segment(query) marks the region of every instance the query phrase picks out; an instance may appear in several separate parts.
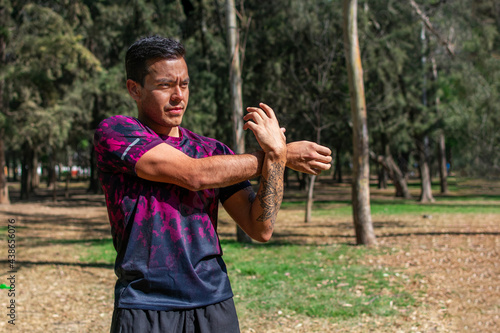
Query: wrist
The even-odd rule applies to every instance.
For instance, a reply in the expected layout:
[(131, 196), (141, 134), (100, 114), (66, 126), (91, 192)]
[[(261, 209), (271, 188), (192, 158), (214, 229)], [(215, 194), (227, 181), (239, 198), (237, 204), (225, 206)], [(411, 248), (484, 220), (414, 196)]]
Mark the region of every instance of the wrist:
[(273, 149), (267, 152), (266, 151), (266, 155), (269, 159), (279, 161), (287, 162), (287, 149), (286, 144), (285, 146)]

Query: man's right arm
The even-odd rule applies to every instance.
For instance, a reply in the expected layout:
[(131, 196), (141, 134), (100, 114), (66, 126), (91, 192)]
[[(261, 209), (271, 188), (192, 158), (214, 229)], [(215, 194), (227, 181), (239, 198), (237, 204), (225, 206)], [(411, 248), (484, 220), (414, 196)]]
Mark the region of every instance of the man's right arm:
[(262, 166), (264, 159), (264, 152), (260, 151), (251, 154), (231, 155), (219, 155), (196, 159), (192, 158), (168, 144), (161, 143), (142, 155), (135, 165), (135, 169), (138, 176), (144, 179), (159, 182), (170, 183), (195, 191), (211, 188), (225, 187), (231, 185), (259, 176), (262, 170)]
[[(163, 142), (145, 153), (137, 162), (135, 169), (138, 176), (144, 179), (160, 182), (171, 183), (195, 191), (210, 188), (223, 187), (241, 182), (261, 175), (264, 158), (264, 151), (258, 151), (253, 153), (237, 155), (220, 155), (197, 159), (191, 157)], [(316, 175), (331, 168), (331, 152), (328, 148), (309, 141), (291, 142), (287, 146), (287, 167), (298, 171)]]
[[(237, 155), (220, 155), (197, 159), (191, 157), (163, 142), (145, 153), (137, 162), (135, 169), (138, 176), (148, 180), (175, 184), (193, 191), (229, 186), (261, 175), (264, 158), (264, 151), (258, 151), (253, 153)], [(300, 141), (287, 144), (287, 167), (298, 171), (317, 175), (323, 171), (330, 169), (332, 160), (330, 148), (308, 141)]]

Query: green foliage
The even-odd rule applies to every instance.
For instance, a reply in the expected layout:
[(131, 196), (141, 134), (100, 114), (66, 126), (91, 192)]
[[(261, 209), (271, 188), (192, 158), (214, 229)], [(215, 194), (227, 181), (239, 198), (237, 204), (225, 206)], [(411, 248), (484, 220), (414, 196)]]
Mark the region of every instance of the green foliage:
[[(16, 155), (26, 144), (44, 156), (58, 150), (57, 161), (65, 161), (72, 153), (81, 151), (81, 142), (92, 142), (93, 130), (102, 119), (114, 114), (136, 115), (135, 104), (126, 91), (123, 60), (128, 46), (140, 36), (156, 34), (177, 38), (185, 44), (191, 79), (191, 98), (183, 126), (228, 143), (232, 142), (231, 114), (229, 110), (229, 61), (226, 46), (224, 0), (179, 1), (120, 0), (106, 1), (71, 0), (55, 1), (4, 1), (0, 2), (3, 13), (0, 34), (7, 41), (6, 58), (0, 66), (0, 77), (5, 80), (3, 95), (9, 110), (0, 114), (0, 126), (5, 129), (7, 150)], [(492, 0), (441, 1), (419, 0), (418, 4), (427, 16), (435, 29), (454, 48), (455, 57), (450, 57), (434, 33), (427, 31), (421, 40), (422, 23), (407, 1), (359, 1), (358, 18), (370, 136), (372, 149), (382, 154), (387, 144), (394, 155), (410, 159), (415, 149), (415, 137), (428, 136), (433, 152), (435, 132), (444, 130), (453, 169), (470, 174), (500, 174), (500, 100), (500, 38), (497, 8)], [(277, 0), (265, 1), (248, 0), (237, 3), (242, 59), (244, 106), (265, 102), (275, 109), (282, 125), (287, 128), (287, 140), (317, 139), (349, 158), (351, 139), (348, 84), (344, 63), (342, 32), (342, 2), (338, 0)], [(257, 147), (252, 134), (247, 132), (247, 151)], [(435, 59), (438, 79), (433, 79), (431, 58)], [(427, 103), (423, 104), (422, 91), (427, 91)], [(436, 96), (440, 99), (440, 107), (436, 108)]]
[(289, 140), (307, 139), (317, 141), (319, 132), (323, 132), (319, 140), (324, 144), (338, 146), (340, 142), (348, 139), (350, 131), (348, 123), (350, 115), (347, 105), (348, 97), (347, 78), (343, 63), (342, 23), (341, 6), (332, 5), (332, 1), (316, 1), (312, 2), (294, 1), (275, 1), (265, 4), (250, 2), (250, 16), (259, 18), (253, 22), (246, 50), (245, 91), (246, 100), (252, 105), (264, 100), (274, 107), (282, 124), (287, 128), (287, 136)]
[(51, 9), (33, 4), (28, 4), (21, 9), (18, 19), (18, 28), (9, 49), (16, 57), (6, 76), (6, 80), (11, 96), (10, 104), (13, 115), (12, 120), (18, 135), (12, 138), (12, 147), (20, 147), (25, 144), (32, 148), (43, 149), (48, 147), (61, 148), (67, 140), (71, 127), (78, 115), (85, 111), (84, 106), (80, 99), (71, 98), (77, 91), (78, 83), (90, 79), (93, 75), (102, 71), (100, 63), (92, 53), (81, 44), (81, 37), (74, 35), (70, 27), (61, 16)]

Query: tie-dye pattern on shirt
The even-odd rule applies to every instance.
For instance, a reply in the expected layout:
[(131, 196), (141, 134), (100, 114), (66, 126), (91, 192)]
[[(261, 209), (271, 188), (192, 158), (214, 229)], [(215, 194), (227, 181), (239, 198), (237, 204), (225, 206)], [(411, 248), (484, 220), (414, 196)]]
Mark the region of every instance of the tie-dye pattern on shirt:
[(210, 189), (194, 192), (172, 184), (153, 182), (139, 178), (135, 171), (135, 164), (144, 153), (159, 144), (166, 143), (194, 158), (201, 158), (214, 155), (233, 154), (229, 148), (216, 140), (198, 135), (183, 128), (179, 138), (158, 135), (135, 118), (123, 116), (114, 116), (102, 121), (95, 133), (94, 142), (100, 179), (104, 190), (113, 239), (117, 254), (115, 269), (118, 279), (115, 291), (115, 305), (120, 308), (129, 308), (155, 310), (171, 310), (201, 307), (228, 299), (232, 294), (217, 233), (218, 203), (251, 184), (246, 182), (220, 189)]

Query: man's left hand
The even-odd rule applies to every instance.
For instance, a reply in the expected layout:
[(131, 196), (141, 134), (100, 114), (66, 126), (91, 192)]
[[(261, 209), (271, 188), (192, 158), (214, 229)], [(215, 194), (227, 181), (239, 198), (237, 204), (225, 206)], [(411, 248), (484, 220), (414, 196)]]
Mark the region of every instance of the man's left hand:
[(332, 161), (331, 150), (327, 147), (308, 141), (299, 141), (295, 142), (287, 143), (287, 161), (286, 166), (294, 170), (314, 175), (319, 175), (322, 171), (330, 170)]

